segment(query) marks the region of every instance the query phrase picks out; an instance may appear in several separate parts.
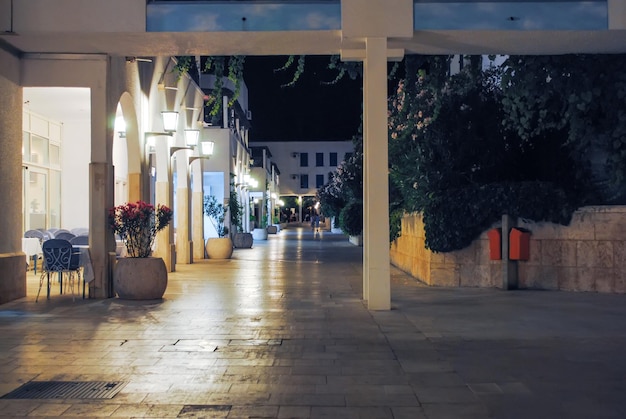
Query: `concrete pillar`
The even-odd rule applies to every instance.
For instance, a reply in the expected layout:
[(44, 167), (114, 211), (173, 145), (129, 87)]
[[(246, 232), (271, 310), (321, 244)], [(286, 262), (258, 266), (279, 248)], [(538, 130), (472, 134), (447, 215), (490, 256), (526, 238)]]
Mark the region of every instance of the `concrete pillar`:
[(26, 296), (26, 259), (21, 247), (22, 227), (22, 152), (22, 90), (16, 81), (4, 77), (12, 68), (16, 76), (19, 65), (18, 59), (0, 50), (0, 89), (1, 93), (0, 99), (0, 152), (2, 159), (0, 166), (0, 210), (2, 214), (0, 218), (0, 263), (0, 304)]
[(608, 0), (608, 28), (611, 30), (626, 30), (626, 3), (622, 0)]
[(128, 173), (128, 202), (136, 202), (142, 199), (142, 173)]
[(177, 152), (176, 166), (177, 170), (177, 187), (176, 191), (177, 197), (176, 204), (177, 208), (176, 241), (176, 263), (188, 264), (192, 263), (190, 228), (190, 213), (189, 190), (188, 163), (187, 150), (181, 150)]
[[(171, 195), (171, 172), (168, 141), (170, 137), (161, 135), (155, 137), (156, 171), (155, 194), (155, 205), (160, 204), (165, 205), (172, 208)], [(171, 223), (157, 234), (155, 251), (153, 252), (154, 256), (163, 258), (168, 272), (175, 272), (175, 259), (173, 256), (173, 246), (171, 238), (173, 235)]]
[(203, 185), (202, 160), (196, 160), (189, 166), (193, 174), (191, 187), (192, 191), (191, 201), (192, 199), (191, 217), (193, 260), (200, 260), (204, 259), (205, 250), (204, 245), (204, 224), (203, 201)]
[(509, 259), (510, 239), (510, 230), (518, 224), (515, 218), (508, 215), (503, 215), (502, 220), (502, 286), (503, 290), (518, 289), (518, 266), (517, 261), (511, 260)]
[(364, 63), (364, 199), (364, 297), (368, 302), (368, 308), (374, 310), (387, 310), (391, 309), (390, 290), (389, 222), (388, 187), (387, 94), (387, 38), (366, 38), (366, 55)]

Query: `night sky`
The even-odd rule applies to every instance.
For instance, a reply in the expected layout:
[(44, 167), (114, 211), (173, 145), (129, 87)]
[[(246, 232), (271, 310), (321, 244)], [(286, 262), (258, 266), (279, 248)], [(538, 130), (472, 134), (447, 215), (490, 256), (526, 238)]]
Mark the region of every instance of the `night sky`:
[(332, 81), (336, 75), (336, 71), (327, 69), (330, 57), (326, 56), (307, 56), (304, 73), (294, 87), (280, 87), (291, 81), (297, 65), (297, 58), (291, 67), (284, 71), (277, 72), (273, 70), (283, 67), (289, 57), (255, 57), (247, 56), (245, 62), (244, 77), (249, 93), (249, 108), (252, 113), (250, 141), (314, 141), (351, 140), (353, 135), (357, 134), (361, 118), (362, 104), (362, 82), (360, 78), (353, 80), (346, 76), (335, 85), (323, 85), (322, 81)]

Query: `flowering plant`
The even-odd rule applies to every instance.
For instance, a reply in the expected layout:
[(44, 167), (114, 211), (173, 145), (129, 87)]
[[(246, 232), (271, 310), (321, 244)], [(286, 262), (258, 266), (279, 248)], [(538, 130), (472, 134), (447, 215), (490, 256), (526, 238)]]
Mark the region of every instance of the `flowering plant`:
[(158, 204), (156, 208), (151, 204), (141, 201), (134, 203), (128, 203), (114, 207), (109, 210), (109, 224), (114, 233), (118, 234), (125, 243), (129, 257), (138, 258), (145, 258), (150, 256), (156, 233), (166, 227), (172, 218), (172, 210), (166, 206)]

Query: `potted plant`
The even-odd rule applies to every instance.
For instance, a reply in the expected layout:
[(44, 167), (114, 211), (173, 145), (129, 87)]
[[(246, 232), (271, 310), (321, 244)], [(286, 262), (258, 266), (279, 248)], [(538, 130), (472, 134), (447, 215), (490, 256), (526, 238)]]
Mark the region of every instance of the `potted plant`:
[(252, 234), (243, 231), (242, 215), (243, 213), (243, 206), (239, 201), (237, 192), (234, 188), (234, 184), (231, 183), (231, 192), (229, 200), (229, 209), (231, 225), (234, 231), (231, 232), (233, 244), (235, 248), (251, 248), (253, 244), (253, 239)]
[(260, 221), (253, 231), (252, 230), (253, 240), (267, 240), (268, 236), (267, 227), (267, 223), (265, 217), (260, 217)]
[(114, 207), (109, 210), (109, 224), (112, 231), (119, 236), (126, 246), (127, 257), (119, 259), (115, 266), (113, 276), (114, 289), (120, 299), (161, 299), (167, 286), (167, 270), (163, 259), (152, 257), (152, 249), (157, 232), (165, 228), (171, 220), (173, 214), (171, 209), (163, 205), (154, 205), (141, 201), (134, 203), (128, 203)]
[(218, 202), (216, 197), (212, 195), (208, 196), (205, 196), (203, 202), (204, 213), (208, 216), (218, 235), (218, 238), (208, 238), (205, 247), (207, 254), (210, 259), (228, 259), (232, 256), (233, 248), (233, 244), (231, 239), (228, 235), (229, 230), (227, 226), (224, 225), (227, 208), (224, 204)]

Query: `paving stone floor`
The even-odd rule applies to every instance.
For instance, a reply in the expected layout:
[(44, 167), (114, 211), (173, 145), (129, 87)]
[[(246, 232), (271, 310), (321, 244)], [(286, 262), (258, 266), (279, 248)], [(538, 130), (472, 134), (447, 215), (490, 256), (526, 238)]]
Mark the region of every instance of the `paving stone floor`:
[(125, 387), (112, 399), (0, 399), (0, 418), (38, 417), (193, 418), (451, 418), (626, 418), (626, 296), (589, 293), (428, 288), (392, 267), (392, 311), (368, 311), (362, 300), (362, 249), (351, 245), (344, 236), (323, 232), (316, 235), (305, 229), (286, 229), (249, 249), (236, 249), (231, 261), (203, 260), (191, 265), (178, 265), (162, 301), (84, 300), (52, 292), (51, 299), (35, 302), (37, 279), (29, 274), (28, 297), (0, 306), (0, 397), (31, 381), (125, 381)]

